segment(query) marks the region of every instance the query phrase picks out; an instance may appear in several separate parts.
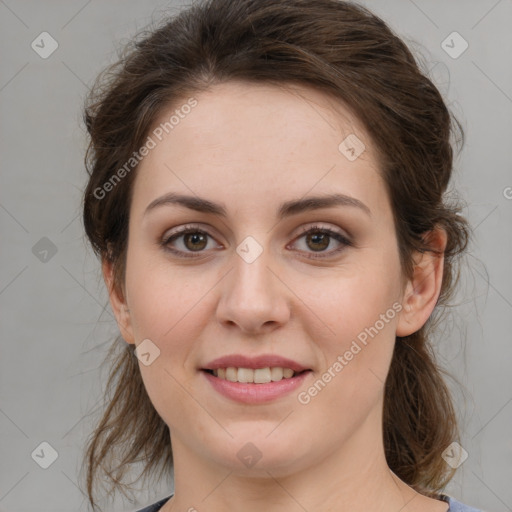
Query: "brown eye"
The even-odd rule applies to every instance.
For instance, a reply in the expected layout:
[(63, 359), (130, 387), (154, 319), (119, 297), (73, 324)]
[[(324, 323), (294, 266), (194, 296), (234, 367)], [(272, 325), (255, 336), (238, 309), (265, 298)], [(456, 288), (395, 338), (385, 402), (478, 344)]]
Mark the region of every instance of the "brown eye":
[(306, 236), (306, 242), (310, 248), (316, 251), (322, 251), (329, 246), (330, 238), (329, 234), (323, 233), (317, 233), (311, 234), (311, 233)]
[(207, 244), (206, 236), (209, 236), (202, 232), (191, 232), (183, 235), (184, 245), (189, 249), (193, 251), (201, 250), (205, 248)]
[(174, 254), (180, 257), (194, 257), (193, 253), (204, 253), (208, 245), (208, 238), (213, 238), (206, 232), (197, 228), (186, 227), (180, 231), (176, 232), (170, 236), (164, 238), (161, 242), (161, 244), (165, 250)]
[[(306, 249), (300, 251), (306, 253), (306, 257), (314, 259), (317, 258), (327, 258), (337, 254), (342, 251), (348, 246), (353, 246), (352, 242), (346, 237), (340, 233), (327, 228), (322, 228), (317, 225), (305, 230), (301, 236), (295, 240), (299, 240), (304, 239)], [(339, 247), (329, 251), (325, 251), (331, 244), (333, 239), (339, 246)]]
[[(300, 240), (304, 239), (305, 248), (298, 251), (302, 253), (305, 253), (306, 257), (313, 259), (318, 258), (328, 258), (337, 254), (353, 244), (349, 239), (340, 233), (327, 228), (322, 228), (318, 226), (314, 226), (306, 230), (295, 240)], [(209, 239), (214, 240), (210, 234), (193, 226), (185, 226), (184, 228), (163, 239), (160, 243), (165, 251), (169, 252), (178, 257), (199, 257), (207, 253)], [(331, 250), (325, 250), (331, 246), (333, 241), (334, 241), (340, 246)]]

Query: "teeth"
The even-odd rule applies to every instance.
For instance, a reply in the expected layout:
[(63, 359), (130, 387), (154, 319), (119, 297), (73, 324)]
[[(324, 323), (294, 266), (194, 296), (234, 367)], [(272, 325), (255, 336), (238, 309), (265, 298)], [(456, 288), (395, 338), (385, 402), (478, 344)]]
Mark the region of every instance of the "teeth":
[(284, 376), (284, 369), (279, 367), (274, 367), (272, 368), (271, 369), (271, 377), (272, 381), (277, 381), (281, 380)]
[(290, 378), (294, 375), (294, 371), (293, 370), (288, 368), (284, 368), (283, 370), (284, 378)]
[(228, 367), (226, 370), (226, 380), (228, 380), (232, 382), (237, 382), (238, 380), (238, 371), (236, 368), (232, 367)]
[(213, 370), (213, 374), (219, 378), (233, 382), (250, 383), (268, 383), (282, 380), (284, 378), (291, 378), (295, 373), (291, 368), (273, 367), (269, 367), (258, 369), (227, 367), (229, 368), (221, 368)]
[(254, 376), (255, 372), (253, 369), (239, 368), (238, 369), (238, 382), (240, 382), (249, 383), (254, 382)]
[[(267, 383), (271, 382), (271, 372), (270, 368), (266, 367), (268, 368), (259, 369), (255, 369), (253, 372), (254, 377), (253, 382), (256, 383)], [(240, 368), (239, 371), (240, 373)]]

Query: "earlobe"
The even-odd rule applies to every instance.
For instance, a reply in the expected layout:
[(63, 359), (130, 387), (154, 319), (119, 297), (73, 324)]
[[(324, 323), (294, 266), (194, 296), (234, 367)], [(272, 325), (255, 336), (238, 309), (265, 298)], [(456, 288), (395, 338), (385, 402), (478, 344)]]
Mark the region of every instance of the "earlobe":
[(427, 321), (435, 307), (441, 290), (444, 261), (444, 251), (446, 247), (447, 237), (445, 230), (438, 228), (428, 233), (428, 242), (433, 251), (418, 252), (414, 253), (414, 269), (412, 279), (408, 281), (402, 303), (403, 307), (397, 325), (396, 336), (403, 337), (412, 334), (420, 329)]
[(109, 295), (110, 303), (123, 339), (130, 344), (135, 344), (133, 333), (130, 312), (126, 302), (125, 295), (122, 291), (115, 286), (113, 267), (112, 263), (105, 258), (102, 262), (102, 271), (104, 279)]

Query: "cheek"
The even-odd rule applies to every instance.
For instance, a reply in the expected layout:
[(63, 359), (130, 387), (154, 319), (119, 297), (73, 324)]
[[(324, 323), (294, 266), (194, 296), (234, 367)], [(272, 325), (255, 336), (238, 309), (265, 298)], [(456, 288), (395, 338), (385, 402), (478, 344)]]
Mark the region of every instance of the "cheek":
[(169, 342), (176, 337), (174, 333), (178, 333), (188, 321), (189, 317), (196, 315), (197, 306), (200, 306), (200, 300), (205, 292), (205, 278), (200, 275), (194, 276), (194, 272), (189, 269), (180, 269), (173, 266), (163, 258), (148, 258), (146, 254), (134, 248), (133, 252), (128, 254), (126, 273), (126, 288), (133, 326), (137, 340), (147, 338)]
[(307, 293), (307, 304), (329, 328), (316, 329), (310, 329), (309, 335), (319, 348), (322, 355), (322, 366), (320, 378), (324, 381), (328, 381), (325, 399), (335, 401), (352, 410), (357, 405), (349, 401), (356, 397), (360, 404), (374, 402), (382, 392), (392, 356), (395, 340), (396, 324), (401, 306), (399, 302), (399, 275), (397, 263), (391, 260), (387, 262), (388, 270), (384, 274), (380, 264), (366, 265), (364, 269), (355, 269), (333, 279), (326, 279), (322, 282), (311, 280), (309, 292), (304, 287), (301, 293)]
[(324, 326), (320, 332), (316, 332), (312, 339), (318, 339), (319, 333), (324, 340), (331, 340), (328, 344), (337, 349), (342, 348), (360, 335), (363, 339), (365, 331), (377, 323), (377, 329), (385, 336), (390, 337), (396, 320), (396, 304), (399, 297), (399, 286), (398, 275), (394, 278), (390, 270), (385, 274), (378, 272), (374, 273), (368, 268), (327, 276), (323, 279), (304, 280), (300, 288), (296, 287), (297, 295), (304, 298), (305, 303), (321, 322)]
[[(303, 389), (299, 401), (312, 416), (323, 417), (326, 424), (342, 426), (340, 432), (332, 432), (334, 436), (349, 434), (377, 405), (383, 396), (385, 383), (392, 357), (395, 340), (395, 310), (390, 307), (384, 311), (384, 320), (369, 314), (363, 308), (363, 312), (352, 309), (353, 314), (349, 322), (340, 321), (336, 336), (325, 337), (321, 340), (316, 340), (322, 352), (324, 364), (309, 387)], [(348, 319), (350, 312), (346, 311)]]

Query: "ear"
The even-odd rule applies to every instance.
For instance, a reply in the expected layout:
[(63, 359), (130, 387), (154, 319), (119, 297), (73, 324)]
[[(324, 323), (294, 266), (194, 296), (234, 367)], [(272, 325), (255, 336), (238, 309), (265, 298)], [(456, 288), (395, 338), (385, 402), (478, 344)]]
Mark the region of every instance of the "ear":
[(116, 289), (114, 282), (113, 264), (106, 257), (102, 262), (102, 271), (104, 279), (109, 295), (110, 303), (115, 316), (120, 331), (123, 338), (128, 344), (135, 344), (130, 313), (122, 290)]
[(397, 325), (396, 335), (400, 337), (407, 336), (419, 330), (426, 322), (430, 316), (437, 302), (441, 289), (444, 261), (444, 253), (447, 241), (447, 235), (445, 230), (439, 227), (427, 233), (424, 238), (432, 249), (438, 253), (428, 251), (423, 253), (415, 252), (414, 257), (414, 270), (412, 279), (408, 281), (402, 302), (403, 307)]

